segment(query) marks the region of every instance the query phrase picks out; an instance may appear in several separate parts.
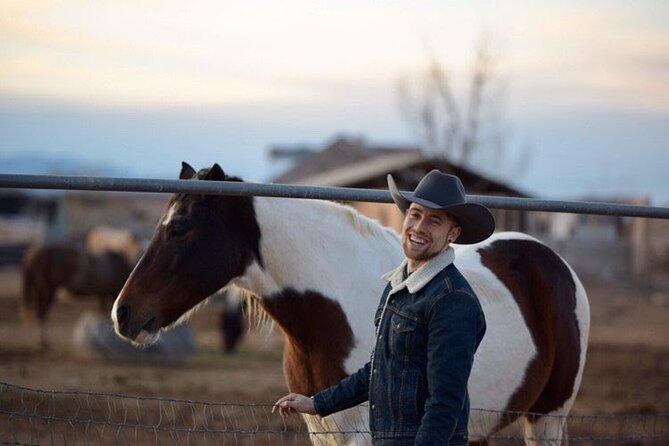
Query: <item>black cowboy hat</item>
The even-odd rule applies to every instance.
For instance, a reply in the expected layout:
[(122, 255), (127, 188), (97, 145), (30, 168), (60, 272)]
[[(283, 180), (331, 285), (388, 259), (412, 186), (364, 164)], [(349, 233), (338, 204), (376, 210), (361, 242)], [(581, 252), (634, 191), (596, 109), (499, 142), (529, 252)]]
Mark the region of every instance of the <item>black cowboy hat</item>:
[(455, 242), (459, 244), (473, 244), (485, 240), (493, 233), (495, 226), (494, 218), (490, 211), (484, 206), (474, 203), (467, 202), (464, 188), (460, 180), (457, 176), (446, 174), (435, 169), (423, 177), (413, 193), (402, 193), (398, 189), (392, 175), (388, 174), (387, 179), (390, 192), (394, 201), (404, 214), (409, 207), (411, 202), (433, 209), (443, 209), (456, 217), (461, 227), (461, 233)]

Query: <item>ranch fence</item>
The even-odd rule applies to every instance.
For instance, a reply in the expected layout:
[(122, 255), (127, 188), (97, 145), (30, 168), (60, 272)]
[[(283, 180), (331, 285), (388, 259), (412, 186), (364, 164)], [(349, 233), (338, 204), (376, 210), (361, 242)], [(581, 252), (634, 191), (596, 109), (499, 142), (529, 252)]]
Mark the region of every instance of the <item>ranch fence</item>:
[[(271, 412), (272, 406), (268, 404), (237, 404), (85, 392), (67, 392), (39, 390), (0, 382), (0, 444), (178, 444), (214, 444), (257, 445), (326, 443), (334, 432), (309, 432), (297, 416), (285, 421)], [(148, 179), (0, 174), (0, 188), (15, 188), (169, 193), (187, 193), (278, 197), (392, 203), (392, 198), (387, 191), (379, 190), (251, 183)], [(652, 443), (662, 444), (669, 441), (669, 415), (647, 414), (606, 416), (575, 416), (563, 417), (568, 429), (570, 442), (581, 444), (631, 445)], [(509, 197), (468, 195), (469, 201), (500, 209), (669, 219), (669, 208), (603, 203), (549, 200)], [(471, 426), (474, 435), (480, 435), (501, 418), (510, 421), (509, 427), (497, 434), (481, 437), (497, 445), (521, 444), (527, 439), (522, 436), (521, 416), (542, 417), (538, 414), (490, 411), (472, 408), (472, 418), (478, 421)], [(339, 426), (341, 432), (363, 436), (366, 432), (354, 431), (346, 426)], [(542, 442), (550, 442), (551, 438), (542, 438)]]
[[(113, 191), (136, 192), (216, 194), (223, 195), (277, 197), (387, 203), (393, 202), (389, 192), (385, 190), (293, 185), (232, 182), (222, 181), (201, 181), (100, 177), (10, 174), (0, 174), (0, 188), (57, 189), (66, 190)], [(610, 203), (552, 200), (497, 196), (467, 195), (469, 201), (497, 209), (558, 212), (568, 213), (669, 219), (669, 208), (664, 207), (629, 205)]]
[[(272, 406), (268, 404), (237, 404), (85, 392), (70, 392), (38, 390), (0, 382), (0, 443), (18, 445), (41, 444), (61, 445), (74, 444), (129, 444), (138, 445), (161, 444), (198, 444), (273, 445), (328, 444), (333, 432), (308, 432), (300, 417), (294, 416), (285, 421), (271, 412)], [(604, 443), (626, 445), (644, 442), (665, 442), (669, 440), (669, 415), (664, 416), (639, 414), (615, 416), (577, 416), (561, 417), (568, 427), (570, 442), (587, 445)], [(518, 418), (522, 415), (542, 417), (538, 414), (472, 409), (472, 420), (478, 420), (470, 426), (472, 435), (499, 445), (520, 444), (528, 439), (523, 436)], [(500, 418), (510, 420), (510, 426), (500, 433), (485, 436), (489, 428), (497, 423)], [(362, 445), (365, 431), (354, 430), (347, 426), (340, 426), (338, 432), (358, 436)], [(541, 438), (545, 445), (556, 440), (550, 436)], [(363, 404), (359, 410), (366, 410)]]

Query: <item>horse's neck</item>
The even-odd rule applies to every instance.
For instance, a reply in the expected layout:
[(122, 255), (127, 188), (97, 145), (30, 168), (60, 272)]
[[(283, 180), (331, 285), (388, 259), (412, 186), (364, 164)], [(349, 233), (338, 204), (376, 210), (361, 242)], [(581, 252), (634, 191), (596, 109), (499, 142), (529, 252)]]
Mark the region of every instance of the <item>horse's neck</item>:
[(256, 263), (250, 266), (240, 282), (243, 287), (260, 296), (267, 296), (288, 288), (300, 291), (333, 288), (332, 281), (346, 281), (350, 274), (359, 274), (362, 267), (371, 269), (363, 255), (381, 256), (390, 262), (381, 266), (379, 271), (400, 261), (397, 235), (362, 216), (352, 209), (331, 203), (313, 200), (267, 198), (259, 197), (254, 199), (256, 216), (261, 231), (260, 250), (263, 264)]
[(262, 306), (286, 334), (286, 376), (292, 390), (311, 392), (336, 381), (352, 367), (367, 359), (371, 348), (366, 342), (373, 338), (373, 311), (377, 304), (384, 286), (381, 275), (400, 263), (402, 257), (400, 244), (397, 235), (347, 208), (329, 203), (306, 200), (254, 198), (256, 215), (261, 232), (260, 250), (263, 264), (255, 262), (236, 283), (261, 298)]

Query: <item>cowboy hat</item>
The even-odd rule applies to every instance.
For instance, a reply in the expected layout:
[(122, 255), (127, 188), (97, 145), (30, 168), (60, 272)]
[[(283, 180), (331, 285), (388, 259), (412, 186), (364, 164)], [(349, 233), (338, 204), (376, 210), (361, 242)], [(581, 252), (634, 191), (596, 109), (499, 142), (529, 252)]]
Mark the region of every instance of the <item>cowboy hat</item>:
[(456, 217), (461, 227), (461, 233), (456, 242), (460, 244), (473, 244), (485, 240), (493, 233), (495, 226), (494, 218), (490, 211), (484, 206), (474, 203), (467, 202), (464, 188), (460, 180), (457, 176), (446, 174), (434, 169), (422, 178), (413, 193), (402, 193), (398, 189), (392, 175), (388, 174), (387, 179), (390, 192), (394, 201), (404, 214), (412, 202), (433, 209), (443, 209)]

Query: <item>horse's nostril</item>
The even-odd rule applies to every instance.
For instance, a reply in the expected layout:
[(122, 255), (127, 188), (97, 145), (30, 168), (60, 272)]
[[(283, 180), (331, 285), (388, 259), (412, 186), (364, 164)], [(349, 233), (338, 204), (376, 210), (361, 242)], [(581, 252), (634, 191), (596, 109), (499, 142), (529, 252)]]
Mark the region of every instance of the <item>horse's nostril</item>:
[(116, 316), (117, 320), (118, 323), (123, 325), (127, 322), (129, 314), (129, 310), (128, 309), (125, 305), (122, 305), (117, 308), (117, 312)]

